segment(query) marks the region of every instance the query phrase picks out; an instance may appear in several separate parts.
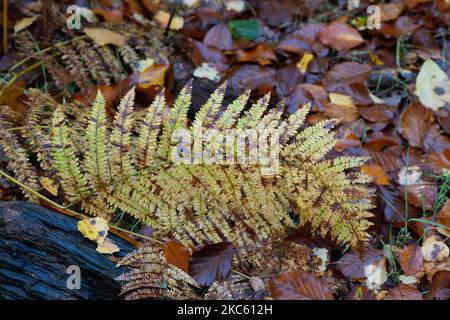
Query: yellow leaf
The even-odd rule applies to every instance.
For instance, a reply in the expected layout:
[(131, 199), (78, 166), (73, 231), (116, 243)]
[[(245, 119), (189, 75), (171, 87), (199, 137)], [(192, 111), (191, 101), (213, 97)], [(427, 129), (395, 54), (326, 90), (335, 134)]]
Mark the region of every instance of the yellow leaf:
[(125, 45), (126, 41), (125, 40), (120, 34), (108, 29), (104, 28), (84, 28), (84, 31), (97, 45), (102, 46), (109, 44), (112, 44), (117, 46), (121, 46)]
[(53, 195), (56, 196), (57, 196), (58, 192), (58, 190), (57, 186), (53, 180), (47, 177), (40, 177), (39, 180), (42, 186)]
[(374, 64), (379, 66), (384, 65), (384, 62), (375, 54), (373, 52), (369, 52), (369, 56), (371, 60)]
[(160, 86), (164, 85), (165, 75), (169, 68), (169, 64), (152, 64), (143, 70), (139, 75), (139, 81), (140, 87), (145, 89), (151, 86)]
[(108, 254), (112, 254), (120, 251), (120, 249), (115, 243), (114, 244), (110, 238), (105, 238), (105, 239), (102, 244), (99, 243), (96, 249), (99, 253)]
[(16, 22), (14, 26), (14, 34), (16, 34), (21, 31), (25, 29), (31, 25), (37, 18), (38, 17), (24, 17)]
[(427, 59), (421, 68), (416, 80), (416, 88), (414, 94), (419, 97), (421, 103), (426, 107), (436, 111), (446, 105), (450, 105), (450, 82), (448, 77), (444, 71), (431, 59)]
[(108, 232), (109, 228), (107, 221), (99, 217), (95, 217), (97, 218), (92, 218), (79, 221), (77, 225), (78, 229), (83, 235), (85, 237), (93, 241), (97, 241), (97, 243), (102, 244), (106, 237)]
[(301, 59), (296, 65), (299, 70), (302, 74), (305, 74), (307, 71), (309, 63), (313, 60), (314, 56), (312, 53), (305, 53)]
[(336, 105), (341, 106), (354, 106), (354, 103), (352, 97), (347, 95), (336, 93), (329, 93), (329, 96), (330, 102)]
[[(155, 16), (155, 20), (164, 28), (166, 28), (169, 22), (171, 14), (167, 12), (161, 10), (157, 12)], [(178, 30), (182, 29), (184, 25), (184, 21), (182, 17), (178, 16), (173, 16), (169, 28), (172, 30)]]

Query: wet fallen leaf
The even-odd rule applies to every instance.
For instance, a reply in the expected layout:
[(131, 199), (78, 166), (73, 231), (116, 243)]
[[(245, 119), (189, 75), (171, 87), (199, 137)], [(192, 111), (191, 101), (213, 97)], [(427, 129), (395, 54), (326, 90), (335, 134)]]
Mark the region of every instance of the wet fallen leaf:
[[(405, 191), (405, 188), (401, 188), (402, 195), (404, 199), (407, 199), (409, 203), (417, 208), (424, 210), (431, 210), (433, 209), (438, 190), (437, 186), (432, 184), (413, 184), (407, 186)], [(407, 196), (405, 195), (407, 191)]]
[(427, 299), (432, 300), (446, 300), (450, 299), (450, 271), (439, 271), (434, 274), (432, 281), (431, 288), (431, 289), (427, 297)]
[(444, 71), (431, 59), (427, 59), (422, 66), (416, 80), (416, 87), (414, 94), (418, 96), (422, 104), (426, 107), (436, 111), (447, 105), (450, 106), (450, 82), (448, 77)]
[(222, 281), (230, 271), (233, 257), (234, 246), (230, 243), (217, 243), (215, 244), (208, 244), (193, 253), (190, 259), (189, 269), (189, 273), (197, 282), (200, 286), (210, 286), (215, 281)]
[(421, 147), (423, 138), (433, 123), (434, 121), (434, 116), (432, 111), (428, 109), (423, 106), (419, 102), (415, 102), (405, 108), (405, 109), (400, 116), (399, 121), (399, 125), (398, 130), (403, 137), (407, 140), (412, 147)]
[(361, 167), (361, 171), (370, 176), (374, 177), (375, 179), (375, 183), (379, 185), (388, 185), (390, 184), (387, 175), (386, 177), (386, 173), (383, 168), (377, 165), (366, 165), (366, 164)]
[(325, 80), (329, 82), (336, 83), (346, 83), (344, 84), (360, 83), (368, 80), (370, 74), (373, 69), (368, 65), (363, 64), (355, 62), (343, 62), (334, 66), (325, 76)]
[(363, 43), (363, 39), (357, 30), (356, 30), (349, 25), (341, 22), (335, 21), (330, 24), (320, 31), (318, 35), (320, 40), (323, 44), (327, 45), (335, 49), (342, 50), (346, 50), (351, 49), (358, 46)]
[(357, 108), (354, 104), (352, 97), (347, 95), (336, 93), (329, 93), (329, 98), (331, 103), (325, 103), (325, 114), (332, 118), (342, 119), (345, 123), (354, 121), (359, 118), (359, 113)]
[(231, 34), (228, 28), (225, 24), (218, 24), (209, 30), (204, 37), (203, 41), (206, 45), (215, 47), (224, 50), (232, 50), (233, 46), (233, 39)]
[(112, 44), (117, 46), (121, 46), (125, 45), (126, 41), (125, 40), (120, 34), (108, 29), (104, 28), (84, 28), (84, 31), (97, 45), (102, 46), (109, 44)]
[(384, 36), (389, 37), (393, 37), (399, 39), (404, 37), (410, 33), (418, 30), (420, 26), (412, 19), (407, 16), (401, 16), (394, 21), (395, 22), (390, 22), (382, 23), (381, 30)]
[(269, 279), (269, 287), (271, 295), (274, 299), (285, 300), (333, 300), (333, 295), (322, 280), (314, 275), (301, 271), (293, 271), (280, 274)]
[(389, 292), (389, 293), (385, 298), (385, 300), (423, 300), (423, 297), (420, 291), (418, 290), (413, 286), (408, 284), (402, 284), (404, 283), (400, 284)]
[(256, 62), (262, 65), (268, 65), (277, 60), (277, 58), (271, 47), (269, 45), (262, 43), (264, 44), (258, 44), (254, 49), (250, 50), (236, 50), (236, 58), (238, 62)]
[(380, 250), (372, 250), (374, 249), (366, 251), (362, 261), (357, 253), (353, 251), (347, 252), (344, 256), (340, 258), (337, 264), (337, 269), (342, 272), (344, 276), (352, 280), (363, 280), (366, 276), (364, 270), (366, 266), (377, 262), (384, 258), (384, 253)]
[(421, 249), (417, 244), (412, 244), (407, 246), (402, 249), (397, 249), (395, 252), (397, 259), (405, 274), (406, 275), (411, 276), (417, 273), (423, 269), (423, 257)]
[(446, 204), (442, 207), (437, 216), (437, 222), (442, 225), (446, 227), (447, 228), (439, 227), (437, 229), (439, 232), (447, 237), (450, 237), (450, 200), (447, 200)]
[(379, 6), (381, 13), (381, 21), (383, 22), (393, 20), (397, 18), (402, 12), (404, 7), (404, 3), (398, 2), (400, 3), (381, 3), (377, 5)]
[(179, 242), (174, 240), (171, 240), (163, 244), (163, 253), (168, 263), (173, 265), (186, 272), (190, 271), (189, 270), (189, 262), (191, 255), (188, 249), (184, 245)]

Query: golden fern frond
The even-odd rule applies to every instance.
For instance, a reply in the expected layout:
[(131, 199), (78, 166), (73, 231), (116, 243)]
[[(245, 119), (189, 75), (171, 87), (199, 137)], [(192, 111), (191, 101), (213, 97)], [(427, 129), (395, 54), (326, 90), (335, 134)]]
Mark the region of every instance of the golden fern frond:
[(129, 254), (118, 262), (118, 266), (125, 266), (132, 269), (115, 279), (124, 282), (121, 293), (127, 300), (133, 300), (147, 298), (157, 298), (166, 297), (172, 299), (198, 299), (194, 289), (199, 287), (195, 280), (183, 271), (172, 265), (167, 263), (161, 249), (157, 246), (149, 246), (137, 250)]
[(81, 171), (79, 160), (76, 155), (76, 152), (70, 137), (71, 133), (69, 128), (66, 124), (66, 120), (62, 112), (59, 108), (53, 113), (52, 124), (52, 155), (54, 164), (58, 171), (58, 175), (68, 200), (72, 202), (81, 201), (89, 196), (87, 182)]
[(111, 171), (113, 179), (118, 179), (132, 175), (134, 172), (134, 167), (132, 161), (131, 128), (132, 130), (134, 119), (134, 113), (133, 113), (135, 93), (134, 88), (127, 93), (121, 101), (117, 112), (114, 119), (111, 137)]
[[(130, 91), (122, 100), (113, 121), (106, 117), (100, 94), (90, 112), (90, 118), (74, 113), (77, 120), (65, 123), (62, 105), (54, 113), (51, 131), (52, 157), (65, 192), (71, 201), (80, 201), (93, 214), (107, 216), (114, 210), (120, 210), (153, 227), (157, 236), (174, 237), (192, 249), (197, 245), (211, 242), (231, 241), (239, 247), (269, 239), (282, 239), (290, 229), (308, 222), (324, 236), (328, 234), (338, 242), (363, 246), (367, 239), (371, 204), (366, 184), (370, 179), (358, 170), (365, 159), (356, 157), (338, 157), (331, 159), (326, 156), (339, 140), (334, 133), (335, 120), (325, 120), (308, 127), (303, 124), (310, 107), (305, 106), (287, 118), (283, 118), (284, 102), (268, 111), (269, 95), (264, 96), (242, 114), (249, 96), (249, 91), (239, 97), (220, 114), (225, 85), (221, 86), (204, 105), (192, 125), (186, 117), (191, 103), (191, 85), (187, 84), (176, 99), (167, 116), (163, 118), (165, 103), (164, 94), (159, 94), (141, 119), (136, 119), (138, 113), (133, 110), (134, 91)], [(201, 158), (208, 149), (235, 151), (240, 144), (253, 146), (255, 142), (250, 132), (262, 129), (279, 138), (279, 143), (269, 147), (275, 151), (279, 149), (277, 170), (270, 174), (263, 174), (267, 166), (238, 154), (217, 163)], [(197, 131), (203, 134), (214, 128), (212, 137), (195, 148), (195, 140), (176, 136), (180, 128), (191, 134)], [(73, 129), (87, 132), (85, 140), (76, 149), (69, 133)], [(188, 154), (186, 162), (176, 163), (171, 156), (174, 151)], [(230, 142), (225, 138), (230, 132), (234, 135)], [(188, 156), (193, 149), (195, 157)], [(188, 162), (194, 158), (201, 161)], [(199, 123), (208, 123), (205, 128)]]
[(162, 161), (169, 161), (171, 152), (170, 145), (171, 147), (172, 136), (175, 130), (183, 125), (187, 118), (187, 114), (191, 104), (191, 100), (192, 90), (191, 83), (188, 83), (181, 91), (176, 100), (173, 107), (171, 109), (168, 116), (164, 122), (163, 131), (158, 149), (159, 149), (159, 156)]
[(108, 136), (107, 117), (104, 98), (99, 91), (93, 104), (86, 132), (86, 152), (85, 156), (86, 176), (94, 190), (99, 191), (103, 190), (110, 183), (110, 173), (108, 159), (108, 153), (109, 145)]
[(157, 138), (161, 128), (162, 116), (163, 111), (166, 105), (164, 94), (163, 90), (156, 98), (148, 110), (142, 122), (140, 129), (138, 130), (139, 136), (136, 142), (136, 160), (137, 166), (141, 169), (149, 168), (153, 162), (157, 145)]

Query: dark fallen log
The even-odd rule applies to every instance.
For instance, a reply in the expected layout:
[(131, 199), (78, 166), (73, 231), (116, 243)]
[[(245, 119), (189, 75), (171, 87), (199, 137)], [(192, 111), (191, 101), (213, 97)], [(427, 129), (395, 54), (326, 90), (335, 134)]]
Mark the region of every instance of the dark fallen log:
[[(120, 284), (113, 279), (123, 272), (123, 268), (116, 268), (116, 264), (105, 255), (99, 254), (96, 250), (96, 244), (83, 237), (77, 230), (77, 220), (28, 202), (0, 202), (0, 299), (119, 299)], [(132, 250), (133, 246), (126, 241), (110, 233), (109, 237), (122, 249), (116, 256), (122, 256)], [(71, 271), (70, 266), (78, 266), (80, 271), (80, 290), (72, 288), (76, 282), (72, 276), (76, 276), (76, 267)]]

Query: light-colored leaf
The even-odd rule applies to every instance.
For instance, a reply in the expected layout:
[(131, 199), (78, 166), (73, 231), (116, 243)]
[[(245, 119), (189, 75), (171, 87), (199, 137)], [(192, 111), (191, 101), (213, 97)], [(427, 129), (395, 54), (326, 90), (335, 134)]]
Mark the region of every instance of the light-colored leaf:
[(445, 106), (450, 104), (450, 82), (446, 73), (431, 59), (427, 59), (421, 68), (416, 80), (416, 84), (415, 95), (418, 96), (422, 104), (426, 107), (436, 111)]
[(112, 44), (117, 46), (121, 46), (125, 45), (126, 42), (124, 38), (120, 34), (108, 29), (104, 28), (84, 28), (84, 31), (97, 45), (102, 46), (109, 44)]
[(14, 34), (16, 34), (21, 31), (27, 28), (36, 21), (37, 17), (35, 16), (31, 16), (33, 17), (25, 17), (17, 21), (14, 26)]

